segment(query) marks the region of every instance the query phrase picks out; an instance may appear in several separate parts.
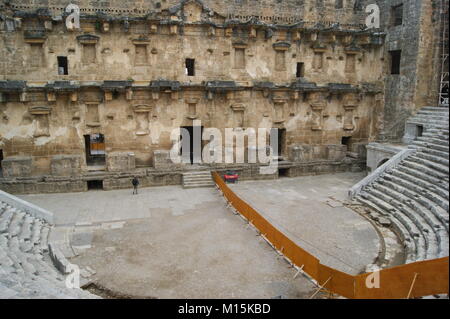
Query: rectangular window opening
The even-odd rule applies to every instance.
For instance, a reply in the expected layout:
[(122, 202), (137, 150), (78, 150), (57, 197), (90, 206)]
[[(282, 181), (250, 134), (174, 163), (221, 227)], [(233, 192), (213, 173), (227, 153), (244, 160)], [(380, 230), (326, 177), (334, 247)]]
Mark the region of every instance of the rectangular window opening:
[(299, 62), (298, 64), (297, 62), (296, 77), (299, 78), (304, 77), (304, 64), (303, 62)]
[(186, 74), (189, 76), (195, 76), (195, 59), (186, 59), (185, 63), (186, 67)]
[(394, 51), (389, 51), (390, 55), (391, 63), (391, 74), (400, 74), (400, 70), (401, 54), (401, 50), (396, 50)]
[(64, 56), (59, 56), (57, 57), (58, 65), (58, 75), (68, 75), (68, 58)]
[(87, 184), (88, 190), (103, 190), (103, 180), (94, 180), (90, 181), (87, 181)]
[(343, 0), (335, 0), (335, 8), (338, 9), (342, 9), (343, 7)]
[(3, 155), (3, 151), (4, 150), (0, 149), (0, 177), (3, 176), (2, 171), (2, 162), (4, 158)]
[(288, 168), (280, 168), (279, 171), (279, 176), (280, 178), (285, 177), (289, 177), (289, 175), (290, 169)]
[(395, 26), (402, 25), (403, 21), (403, 4), (399, 4), (399, 5), (391, 7), (391, 12), (392, 26)]
[(347, 151), (350, 150), (351, 140), (351, 136), (343, 136), (341, 142), (342, 145), (346, 145), (347, 147)]

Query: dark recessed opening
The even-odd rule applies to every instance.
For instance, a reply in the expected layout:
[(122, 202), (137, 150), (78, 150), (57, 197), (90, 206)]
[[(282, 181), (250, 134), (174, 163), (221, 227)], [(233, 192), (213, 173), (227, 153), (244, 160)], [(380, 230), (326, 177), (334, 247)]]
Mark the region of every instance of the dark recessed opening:
[(352, 137), (348, 136), (349, 137), (345, 136), (343, 137), (342, 138), (341, 143), (342, 145), (346, 145), (347, 146), (347, 150), (351, 149), (350, 148), (351, 138)]
[(289, 170), (291, 169), (287, 168), (280, 168), (279, 171), (279, 177), (289, 177)]
[(391, 19), (392, 23), (390, 23), (394, 26), (402, 25), (403, 15), (403, 4), (402, 4), (395, 6), (391, 7)]
[(335, 8), (338, 9), (342, 9), (343, 7), (343, 0), (335, 0)]
[(195, 76), (195, 59), (186, 59), (186, 72), (188, 76)]
[(401, 54), (401, 50), (397, 50), (393, 51), (389, 51), (391, 60), (391, 74), (400, 74), (400, 70)]
[(104, 166), (106, 163), (105, 139), (103, 134), (94, 134), (90, 135), (84, 135), (85, 142), (86, 162), (88, 166)]
[(88, 190), (103, 190), (103, 181), (101, 180), (94, 180), (90, 181), (87, 181)]
[(303, 62), (299, 62), (298, 64), (297, 62), (296, 76), (297, 78), (304, 77), (304, 64)]
[(417, 136), (419, 137), (423, 136), (424, 128), (422, 125), (418, 125), (417, 128)]
[(0, 149), (0, 176), (2, 176), (2, 168), (3, 154), (3, 150)]
[(59, 56), (57, 57), (58, 63), (58, 75), (68, 75), (68, 58), (64, 56)]

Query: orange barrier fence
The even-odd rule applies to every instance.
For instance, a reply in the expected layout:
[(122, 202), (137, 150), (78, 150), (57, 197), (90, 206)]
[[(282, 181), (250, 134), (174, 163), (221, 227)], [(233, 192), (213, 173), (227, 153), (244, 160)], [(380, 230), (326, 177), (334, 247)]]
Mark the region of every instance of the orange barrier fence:
[(292, 263), (318, 282), (320, 289), (324, 289), (347, 298), (367, 299), (372, 298), (411, 298), (437, 294), (448, 294), (449, 264), (449, 257), (412, 263), (381, 270), (375, 273), (369, 273), (353, 276), (322, 264), (319, 259), (315, 257), (300, 247), (275, 227), (254, 209), (234, 193), (225, 183), (217, 172), (213, 172), (213, 177), (216, 184), (230, 204), (257, 229), (266, 240), (270, 242), (273, 247), (280, 252)]

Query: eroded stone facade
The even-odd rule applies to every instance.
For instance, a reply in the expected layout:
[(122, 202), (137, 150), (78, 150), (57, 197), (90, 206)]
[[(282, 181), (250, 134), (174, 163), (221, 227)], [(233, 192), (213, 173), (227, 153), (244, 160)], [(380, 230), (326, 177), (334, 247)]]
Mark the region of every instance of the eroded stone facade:
[[(192, 126), (195, 121), (201, 121), (201, 126), (219, 128), (225, 136), (224, 128), (279, 128), (285, 130), (281, 149), (285, 167), (291, 169), (291, 175), (348, 169), (364, 160), (366, 144), (377, 139), (393, 119), (385, 119), (386, 94), (384, 84), (395, 80), (386, 79), (386, 33), (381, 30), (364, 30), (364, 1), (343, 1), (342, 9), (333, 1), (198, 1), (73, 1), (81, 7), (81, 30), (67, 30), (64, 10), (69, 1), (3, 1), (1, 8), (0, 117), (0, 148), (3, 152), (3, 186), (17, 192), (28, 192), (22, 178), (39, 179), (39, 183), (66, 183), (69, 190), (85, 190), (84, 182), (99, 174), (105, 188), (116, 188), (129, 183), (126, 177), (138, 174), (152, 185), (179, 183), (180, 176), (173, 173), (184, 168), (172, 165), (167, 154), (172, 147), (171, 132), (175, 129)], [(105, 155), (103, 173), (91, 173), (86, 137), (102, 134)], [(234, 165), (247, 177), (260, 178), (253, 167)], [(409, 101), (404, 108), (414, 111)]]

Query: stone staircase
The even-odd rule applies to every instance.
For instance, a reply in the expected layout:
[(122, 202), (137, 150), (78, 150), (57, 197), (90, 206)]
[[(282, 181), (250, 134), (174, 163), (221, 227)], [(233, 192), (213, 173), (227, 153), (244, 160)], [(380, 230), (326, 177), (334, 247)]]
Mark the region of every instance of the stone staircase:
[(0, 201), (0, 299), (7, 298), (35, 298), (44, 299), (66, 298), (70, 299), (77, 298), (96, 298), (96, 296), (82, 290), (66, 288), (65, 279), (53, 265), (48, 252), (48, 240), (51, 227), (45, 220), (37, 218), (4, 202)]
[(448, 108), (439, 108), (425, 107), (406, 123), (423, 126), (423, 133), (407, 146), (415, 151), (408, 156), (396, 166), (387, 170), (375, 181), (364, 187), (356, 199), (370, 208), (374, 213), (370, 216), (375, 219), (386, 218), (390, 220), (392, 228), (398, 235), (404, 244), (406, 256), (406, 263), (449, 256), (449, 137)]
[(191, 172), (183, 173), (183, 188), (193, 188), (210, 187), (214, 187), (214, 182), (210, 171), (198, 171), (196, 172)]

